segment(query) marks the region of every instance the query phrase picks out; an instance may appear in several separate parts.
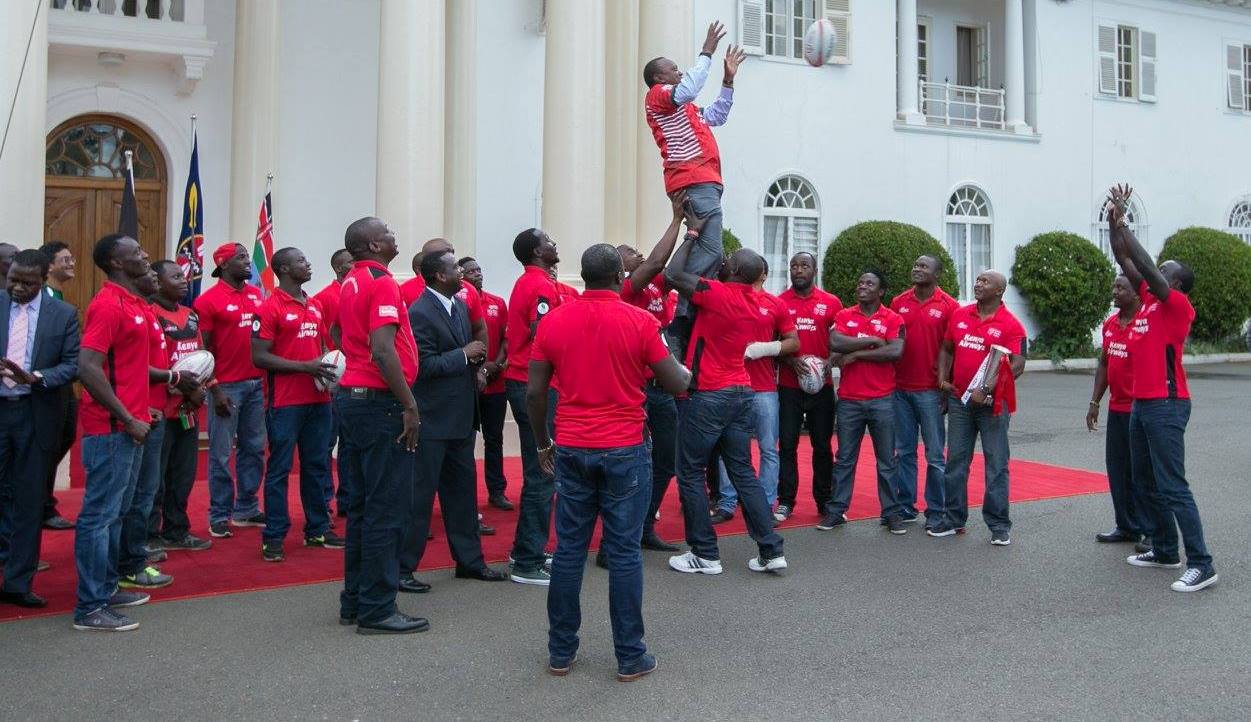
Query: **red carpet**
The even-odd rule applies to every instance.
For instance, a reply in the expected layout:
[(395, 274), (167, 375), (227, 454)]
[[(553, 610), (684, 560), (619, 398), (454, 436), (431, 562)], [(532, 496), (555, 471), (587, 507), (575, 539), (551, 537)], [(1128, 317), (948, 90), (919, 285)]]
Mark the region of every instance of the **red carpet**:
[[(153, 592), (153, 601), (159, 601), (342, 580), (342, 551), (303, 548), (300, 533), (303, 520), (293, 479), (290, 504), (295, 518), (286, 543), (287, 559), (281, 563), (265, 563), (260, 558), (260, 528), (234, 529), (234, 538), (215, 539), (213, 548), (203, 552), (170, 551), (168, 561), (158, 566), (176, 578), (173, 585)], [(35, 576), (34, 591), (49, 599), (49, 607), (32, 612), (12, 605), (0, 605), (0, 621), (69, 612), (74, 607), (76, 578), (73, 557), (74, 531), (44, 531), (41, 558), (51, 563), (51, 569)], [(1108, 489), (1105, 475), (1026, 461), (1013, 461), (1010, 466), (1012, 478), (1011, 501), (1017, 502), (1104, 492)], [(857, 471), (856, 485), (848, 517), (853, 520), (876, 517), (879, 510), (871, 445), (865, 444)], [(517, 512), (501, 511), (482, 505), (486, 523), (497, 528), (497, 534), (481, 539), (488, 563), (505, 562), (511, 548)], [(675, 483), (666, 494), (656, 531), (665, 539), (681, 543), (684, 532)], [(811, 499), (810, 471), (801, 471), (801, 488), (796, 512), (783, 528), (810, 526), (820, 520)], [(437, 509), (432, 527), (436, 536), (429, 544), (422, 569), (446, 568), (452, 565)], [(189, 510), (195, 535), (207, 538), (207, 482), (200, 478), (191, 497)], [(504, 460), (510, 498), (517, 502), (521, 484), (521, 462), (517, 456)], [(83, 497), (81, 487), (58, 492), (62, 514), (75, 519)], [(981, 455), (976, 456), (969, 483), (970, 504), (980, 505), (984, 488)], [(732, 521), (717, 527), (719, 535), (740, 534), (746, 531), (740, 514)], [(800, 470), (810, 470), (810, 458), (806, 446), (800, 445)], [(486, 499), (485, 486), (480, 486), (479, 499)]]

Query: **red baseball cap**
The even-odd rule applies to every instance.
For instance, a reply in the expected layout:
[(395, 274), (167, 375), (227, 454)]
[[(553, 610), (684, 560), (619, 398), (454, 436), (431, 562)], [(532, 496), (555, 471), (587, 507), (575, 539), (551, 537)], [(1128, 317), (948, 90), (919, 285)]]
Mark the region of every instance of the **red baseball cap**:
[(236, 254), (238, 249), (243, 247), (242, 244), (235, 242), (225, 242), (217, 247), (213, 252), (212, 256), (215, 266), (214, 270), (209, 274), (213, 277), (220, 277), (221, 266)]

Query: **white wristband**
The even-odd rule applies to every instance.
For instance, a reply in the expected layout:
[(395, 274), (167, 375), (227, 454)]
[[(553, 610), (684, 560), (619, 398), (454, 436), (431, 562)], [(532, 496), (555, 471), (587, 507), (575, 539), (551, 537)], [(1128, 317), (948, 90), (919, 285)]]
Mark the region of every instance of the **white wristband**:
[(765, 357), (775, 357), (779, 355), (781, 350), (781, 341), (772, 341), (768, 342), (753, 342), (747, 346), (744, 353), (744, 357), (750, 360), (754, 360)]

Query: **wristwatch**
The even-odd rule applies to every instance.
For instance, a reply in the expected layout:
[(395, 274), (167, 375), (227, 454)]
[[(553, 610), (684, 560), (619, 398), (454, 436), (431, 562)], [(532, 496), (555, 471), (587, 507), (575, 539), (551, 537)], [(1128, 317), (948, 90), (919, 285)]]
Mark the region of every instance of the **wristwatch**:
[(34, 385), (36, 385), (42, 388), (46, 388), (43, 374), (37, 370), (32, 372), (32, 375), (35, 376), (37, 380)]
[(991, 389), (985, 385), (981, 385), (980, 389), (984, 395), (989, 396), (991, 395)]

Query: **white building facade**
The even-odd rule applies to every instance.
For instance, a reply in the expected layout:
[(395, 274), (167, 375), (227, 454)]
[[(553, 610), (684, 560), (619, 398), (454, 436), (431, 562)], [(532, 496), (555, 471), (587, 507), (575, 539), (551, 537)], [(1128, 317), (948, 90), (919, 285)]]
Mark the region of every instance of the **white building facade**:
[[(649, 248), (668, 222), (658, 154), (643, 119), (641, 66), (657, 54), (690, 64), (710, 21), (721, 19), (730, 30), (701, 100), (715, 98), (725, 43), (740, 43), (752, 54), (740, 70), (730, 122), (715, 131), (723, 155), (725, 226), (771, 261), (773, 289), (785, 287), (785, 259), (796, 250), (822, 251), (841, 230), (863, 220), (896, 220), (920, 226), (945, 244), (960, 268), (964, 290), (981, 268), (1010, 269), (1016, 247), (1041, 232), (1064, 229), (1106, 244), (1099, 217), (1103, 194), (1113, 182), (1128, 181), (1137, 189), (1132, 220), (1151, 251), (1178, 228), (1194, 225), (1228, 228), (1251, 243), (1251, 0), (48, 0), (0, 4), (4, 43), (0, 98), (14, 104), (0, 167), (0, 238), (24, 247), (77, 234), (84, 244), (112, 229), (118, 181), (115, 147), (131, 147), (147, 159), (141, 180), (144, 246), (168, 258), (178, 238), (191, 144), (191, 115), (196, 115), (207, 248), (229, 238), (251, 246), (267, 174), (272, 173), (276, 244), (303, 247), (317, 267), (313, 287), (330, 280), (329, 259), (349, 221), (378, 214), (396, 230), (403, 252), (394, 269), (408, 274), (407, 260), (426, 238), (444, 236), (483, 263), (489, 289), (506, 295), (520, 269), (510, 250), (516, 232), (535, 225), (546, 228), (562, 250), (561, 276), (575, 283), (580, 250), (600, 240)], [(842, 31), (833, 59), (823, 68), (811, 68), (797, 56), (802, 31), (823, 15)], [(1022, 300), (1010, 289), (1008, 303), (1027, 316)]]

